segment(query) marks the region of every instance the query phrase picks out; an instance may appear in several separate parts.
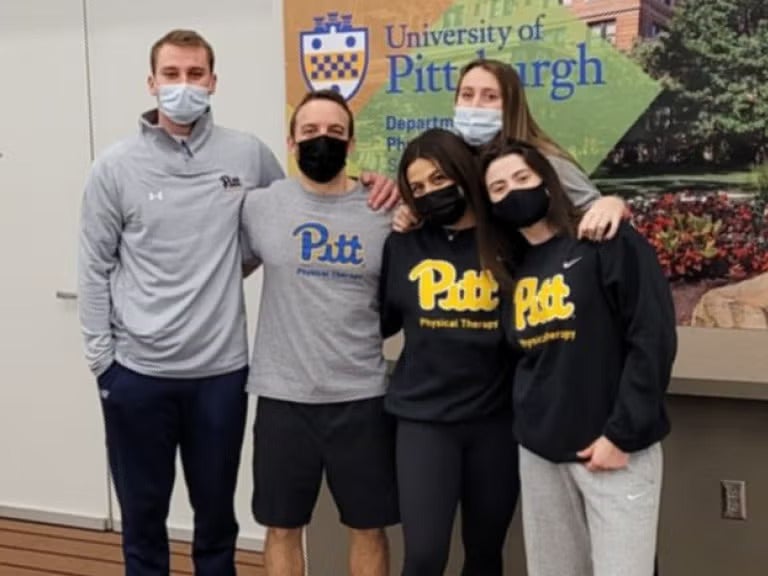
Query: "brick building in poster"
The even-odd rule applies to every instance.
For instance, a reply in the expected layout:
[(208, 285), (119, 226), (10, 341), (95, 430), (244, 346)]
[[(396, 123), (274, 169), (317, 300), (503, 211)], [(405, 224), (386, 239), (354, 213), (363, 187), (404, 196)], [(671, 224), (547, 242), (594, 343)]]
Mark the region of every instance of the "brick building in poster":
[(679, 0), (559, 0), (560, 4), (566, 6), (590, 28), (594, 34), (609, 41), (622, 51), (630, 50), (638, 38), (653, 38), (665, 29)]
[[(630, 51), (638, 38), (653, 38), (667, 27), (675, 9), (683, 0), (464, 0), (451, 6), (443, 13), (441, 26), (448, 28), (461, 25), (468, 18), (483, 18), (490, 23), (496, 18), (513, 14), (523, 4), (529, 8), (534, 1), (545, 11), (555, 3), (564, 6), (591, 29), (594, 35), (606, 39), (623, 51)], [(402, 18), (403, 15), (393, 12), (390, 16), (395, 19)], [(412, 14), (419, 14), (417, 9)]]

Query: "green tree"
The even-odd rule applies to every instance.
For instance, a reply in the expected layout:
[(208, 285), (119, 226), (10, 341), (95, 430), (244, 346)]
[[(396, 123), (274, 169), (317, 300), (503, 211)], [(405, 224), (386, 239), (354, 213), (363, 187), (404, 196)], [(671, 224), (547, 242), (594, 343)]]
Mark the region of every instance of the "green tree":
[(719, 162), (729, 161), (739, 163), (754, 161), (764, 153), (768, 136), (768, 3), (764, 0), (688, 0), (679, 6), (670, 23), (670, 28), (655, 39), (642, 42), (636, 48), (634, 54), (651, 76), (660, 80), (667, 91), (655, 107), (668, 106), (672, 112), (672, 126), (664, 136), (666, 140), (672, 139), (679, 148), (688, 148)]

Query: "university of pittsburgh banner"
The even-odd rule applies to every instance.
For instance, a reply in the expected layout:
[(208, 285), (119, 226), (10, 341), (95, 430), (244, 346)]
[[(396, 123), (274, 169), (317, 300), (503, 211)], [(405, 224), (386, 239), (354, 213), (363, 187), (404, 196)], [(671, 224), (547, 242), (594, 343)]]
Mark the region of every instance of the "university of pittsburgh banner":
[(352, 174), (362, 169), (394, 174), (404, 144), (427, 127), (451, 127), (453, 97), (461, 66), (478, 57), (498, 59), (514, 66), (522, 79), (533, 114), (547, 132), (574, 155), (604, 193), (619, 193), (631, 202), (636, 226), (651, 241), (674, 288), (679, 323), (711, 327), (768, 329), (768, 226), (764, 212), (768, 197), (768, 169), (763, 162), (768, 150), (768, 55), (768, 11), (761, 0), (699, 0), (689, 3), (640, 0), (634, 19), (627, 17), (626, 2), (600, 2), (600, 10), (582, 0), (497, 0), (284, 0), (287, 115), (309, 89), (334, 88), (347, 98), (356, 116), (356, 151), (350, 162)]
[(357, 164), (366, 169), (393, 172), (406, 141), (426, 128), (451, 126), (453, 96), (461, 66), (480, 55), (514, 64), (525, 82), (532, 109), (546, 130), (578, 157), (587, 170), (593, 170), (661, 90), (639, 67), (602, 40), (593, 37), (588, 27), (555, 1), (421, 0), (362, 0), (358, 1), (320, 0), (310, 3), (299, 0), (285, 0), (285, 43), (288, 110), (311, 88), (337, 87), (348, 99), (357, 116)]

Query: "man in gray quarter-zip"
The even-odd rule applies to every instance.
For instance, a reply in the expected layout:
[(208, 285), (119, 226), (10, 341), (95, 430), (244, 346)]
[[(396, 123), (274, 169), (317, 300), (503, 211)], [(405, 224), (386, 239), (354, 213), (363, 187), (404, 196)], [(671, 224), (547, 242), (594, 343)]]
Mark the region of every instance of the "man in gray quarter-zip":
[(239, 242), (239, 212), (245, 193), (283, 177), (283, 171), (267, 146), (255, 137), (214, 125), (208, 99), (217, 86), (211, 46), (194, 31), (176, 30), (161, 38), (152, 48), (149, 88), (159, 107), (141, 116), (139, 133), (110, 147), (95, 162), (87, 182), (82, 205), (79, 268), (80, 315), (88, 364), (97, 377), (104, 415), (109, 458), (121, 511), (126, 575), (169, 575), (169, 556), (166, 523), (174, 479), (176, 451), (179, 447), (195, 521), (193, 553), (196, 574), (203, 576), (234, 576), (234, 550), (238, 529), (234, 511), (234, 496), (246, 414), (247, 337), (242, 290), (242, 257)]

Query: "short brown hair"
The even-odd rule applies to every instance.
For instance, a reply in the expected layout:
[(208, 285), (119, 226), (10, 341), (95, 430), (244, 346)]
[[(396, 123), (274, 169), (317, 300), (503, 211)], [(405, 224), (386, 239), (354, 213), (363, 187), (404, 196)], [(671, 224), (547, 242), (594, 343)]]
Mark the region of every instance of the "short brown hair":
[(167, 33), (153, 44), (150, 55), (150, 64), (152, 73), (156, 73), (156, 66), (158, 54), (162, 46), (168, 44), (179, 47), (203, 47), (207, 52), (210, 71), (213, 72), (215, 59), (214, 52), (211, 46), (200, 34), (193, 30), (176, 29)]
[(354, 117), (352, 112), (343, 96), (334, 90), (326, 89), (308, 92), (302, 99), (293, 111), (289, 124), (289, 133), (291, 137), (295, 136), (296, 121), (297, 115), (301, 108), (309, 102), (315, 100), (327, 100), (338, 104), (346, 113), (349, 119), (348, 136), (351, 139), (354, 135)]

